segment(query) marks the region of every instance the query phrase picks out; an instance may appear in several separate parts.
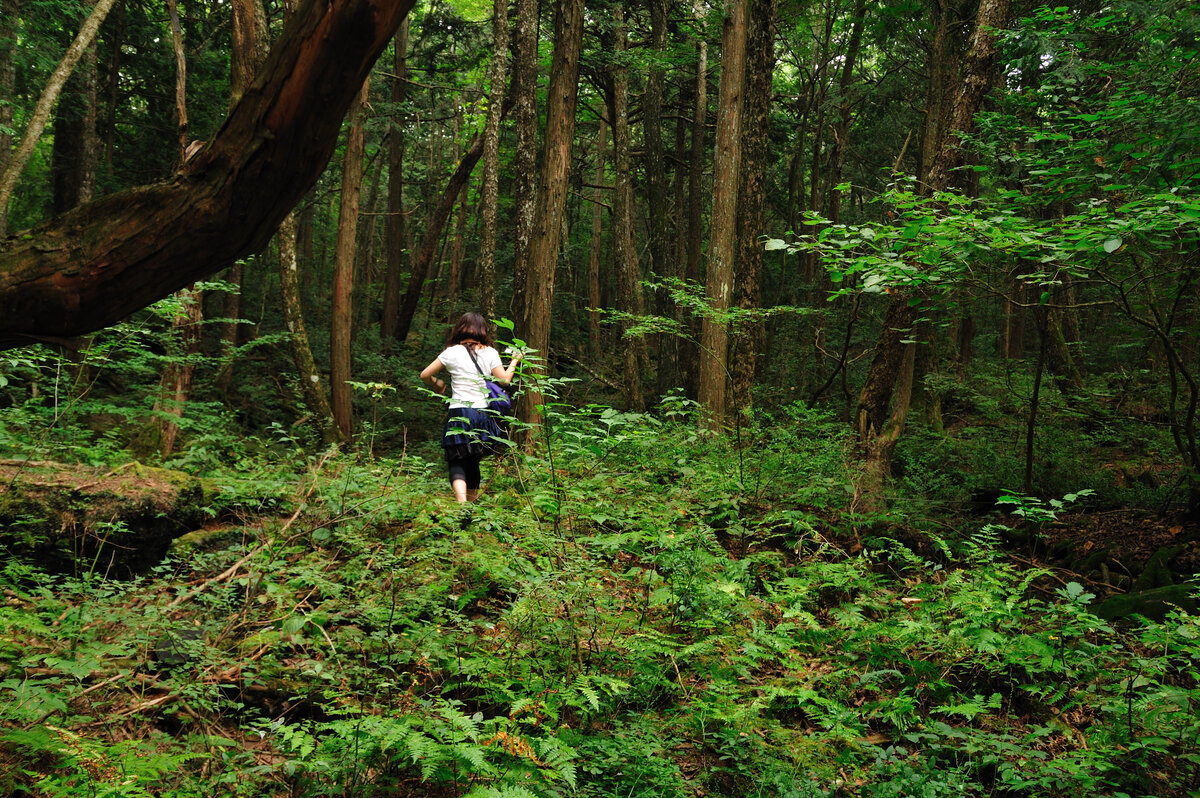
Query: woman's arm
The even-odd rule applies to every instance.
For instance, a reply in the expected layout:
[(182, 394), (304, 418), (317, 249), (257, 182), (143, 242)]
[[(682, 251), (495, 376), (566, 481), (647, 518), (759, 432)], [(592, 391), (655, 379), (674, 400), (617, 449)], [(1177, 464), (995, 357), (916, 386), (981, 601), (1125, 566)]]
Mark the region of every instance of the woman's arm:
[(511, 382), (515, 372), (516, 367), (521, 358), (520, 352), (515, 352), (512, 357), (507, 368), (502, 365), (498, 365), (492, 369), (492, 376), (498, 380), (505, 383)]
[(440, 394), (445, 394), (447, 386), (445, 381), (434, 376), (445, 367), (440, 358), (435, 358), (420, 374), (421, 380), (427, 385)]

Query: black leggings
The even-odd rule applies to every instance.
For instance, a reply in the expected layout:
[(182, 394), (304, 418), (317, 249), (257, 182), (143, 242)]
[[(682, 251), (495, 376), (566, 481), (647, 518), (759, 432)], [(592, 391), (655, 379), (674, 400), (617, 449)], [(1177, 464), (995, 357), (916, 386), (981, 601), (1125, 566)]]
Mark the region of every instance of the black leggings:
[(480, 458), (456, 459), (448, 462), (449, 478), (451, 484), (458, 480), (465, 480), (468, 490), (478, 490), (481, 481)]

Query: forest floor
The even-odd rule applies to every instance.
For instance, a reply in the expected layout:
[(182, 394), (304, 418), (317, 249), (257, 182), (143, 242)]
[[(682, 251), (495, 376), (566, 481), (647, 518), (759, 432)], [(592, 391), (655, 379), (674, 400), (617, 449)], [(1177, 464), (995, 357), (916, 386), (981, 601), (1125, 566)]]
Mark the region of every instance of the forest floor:
[(1135, 510), (1061, 511), (1036, 524), (1013, 514), (948, 523), (902, 514), (853, 514), (853, 464), (825, 427), (801, 424), (782, 441), (776, 429), (751, 460), (695, 437), (688, 426), (650, 428), (642, 417), (610, 415), (564, 428), (554, 458), (517, 453), (493, 464), (481, 503), (465, 509), (448, 500), (437, 460), (409, 452), (402, 461), (330, 457), (255, 462), (253, 470), (211, 474), (186, 505), (204, 511), (161, 561), (129, 579), (104, 578), (105, 535), (89, 531), (84, 506), (104, 507), (110, 530), (133, 527), (112, 510), (169, 507), (189, 481), (138, 466), (3, 471), (9, 495), (57, 495), (81, 519), (69, 536), (86, 567), (55, 574), (21, 556), (6, 559), (0, 576), (0, 793), (22, 796), (451, 796), (455, 798), (659, 796), (1191, 796), (1200, 785), (1200, 621), (1169, 608), (1157, 620), (1104, 620), (1090, 611), (1109, 593), (1132, 588), (1143, 565), (1159, 557), (1178, 580), (1197, 571), (1196, 527)]

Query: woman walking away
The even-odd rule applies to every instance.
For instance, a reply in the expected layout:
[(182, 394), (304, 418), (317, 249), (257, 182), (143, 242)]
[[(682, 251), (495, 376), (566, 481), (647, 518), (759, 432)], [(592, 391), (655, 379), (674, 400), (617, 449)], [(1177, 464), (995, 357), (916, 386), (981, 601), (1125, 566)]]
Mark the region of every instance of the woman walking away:
[(492, 345), (485, 318), (476, 313), (468, 312), (459, 319), (448, 336), (445, 349), (420, 374), (422, 381), (440, 394), (446, 394), (447, 383), (435, 375), (444, 369), (449, 373), (451, 396), (442, 441), (449, 472), (449, 479), (455, 496), (458, 502), (475, 501), (480, 483), (480, 460), (493, 450), (493, 439), (503, 439), (505, 434), (493, 412), (488, 411), (488, 391), (484, 381), (485, 375), (506, 384), (512, 380), (520, 354), (514, 354), (507, 368), (503, 366), (500, 355)]

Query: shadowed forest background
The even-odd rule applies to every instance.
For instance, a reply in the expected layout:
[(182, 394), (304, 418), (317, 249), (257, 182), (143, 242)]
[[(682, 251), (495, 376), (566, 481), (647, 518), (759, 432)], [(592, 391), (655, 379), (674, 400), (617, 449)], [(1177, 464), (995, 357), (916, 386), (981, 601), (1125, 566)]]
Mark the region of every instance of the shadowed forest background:
[[(1200, 795), (1200, 643), (1192, 581), (1200, 566), (1200, 13), (1188, 2), (1040, 5), (1013, 0), (672, 2), (287, 0), (0, 0), (0, 667), (0, 793), (18, 796), (1060, 796)], [(461, 313), (491, 317), (501, 344), (524, 351), (512, 447), (486, 464), (483, 497), (466, 511), (452, 504), (438, 441), (445, 406), (417, 378)]]

